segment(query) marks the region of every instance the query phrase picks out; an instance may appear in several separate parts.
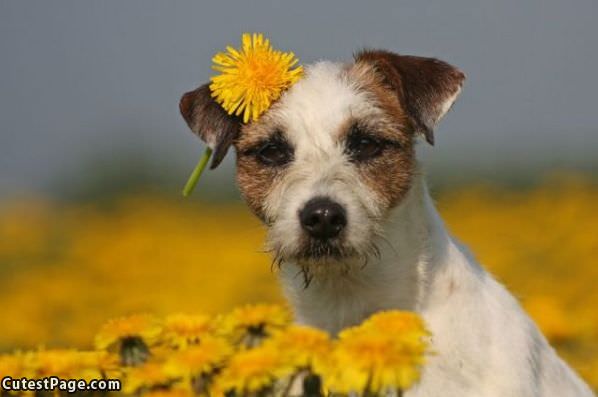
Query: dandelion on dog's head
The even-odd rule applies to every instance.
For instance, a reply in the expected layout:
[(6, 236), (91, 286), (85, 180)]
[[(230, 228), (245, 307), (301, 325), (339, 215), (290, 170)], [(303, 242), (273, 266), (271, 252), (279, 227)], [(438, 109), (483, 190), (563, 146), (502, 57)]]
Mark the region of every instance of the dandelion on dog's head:
[(210, 87), (213, 98), (230, 114), (243, 115), (243, 121), (255, 120), (270, 107), (271, 103), (279, 98), (283, 90), (287, 88), (294, 83), (301, 77), (303, 70), (301, 66), (296, 66), (297, 60), (292, 52), (284, 53), (280, 51), (273, 50), (268, 39), (264, 39), (262, 34), (252, 34), (244, 33), (242, 37), (242, 47), (240, 51), (228, 45), (227, 52), (217, 53), (213, 58), (214, 64), (213, 68), (222, 74), (212, 77)]
[(213, 330), (213, 323), (211, 317), (204, 315), (191, 315), (179, 313), (166, 317), (163, 327), (163, 340), (168, 344), (177, 348), (184, 348), (190, 344), (198, 344), (202, 338), (210, 334)]

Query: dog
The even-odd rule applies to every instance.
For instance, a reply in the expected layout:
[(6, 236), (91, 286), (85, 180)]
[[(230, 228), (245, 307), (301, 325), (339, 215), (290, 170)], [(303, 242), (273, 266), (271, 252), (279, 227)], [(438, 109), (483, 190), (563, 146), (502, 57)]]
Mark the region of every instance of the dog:
[(267, 246), (280, 266), (280, 277), (284, 291), (294, 309), (297, 321), (335, 334), (346, 327), (356, 325), (377, 311), (396, 309), (419, 312), (432, 334), (430, 356), (419, 383), (405, 393), (410, 397), (478, 397), (593, 396), (591, 389), (561, 360), (514, 298), (476, 262), (467, 250), (449, 235), (430, 197), (413, 147), (420, 136), (433, 145), (435, 126), (453, 105), (466, 79), (462, 71), (438, 59), (402, 55), (382, 50), (364, 50), (355, 55), (353, 62), (337, 63), (322, 61), (306, 66), (304, 77), (288, 89), (258, 120), (245, 124), (236, 116), (227, 114), (212, 98), (207, 84), (183, 95), (179, 108), (189, 127), (213, 150), (212, 169), (220, 163), (232, 145), (236, 152), (237, 185), (250, 209), (268, 227)]

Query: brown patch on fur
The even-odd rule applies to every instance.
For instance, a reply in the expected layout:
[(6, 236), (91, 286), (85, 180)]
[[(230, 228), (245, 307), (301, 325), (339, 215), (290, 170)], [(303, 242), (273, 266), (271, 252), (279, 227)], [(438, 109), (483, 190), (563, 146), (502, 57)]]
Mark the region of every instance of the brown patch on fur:
[(187, 123), (192, 132), (196, 134), (215, 151), (212, 160), (210, 168), (214, 168), (218, 166), (225, 156), (229, 148), (238, 135), (241, 127), (241, 119), (236, 116), (228, 114), (211, 96), (209, 84), (204, 84), (196, 89), (183, 95), (180, 101), (179, 106), (181, 114)]
[(277, 122), (271, 120), (271, 115), (268, 113), (263, 114), (259, 120), (242, 126), (242, 131), (234, 142), (235, 147), (237, 152), (242, 153), (254, 147), (258, 144), (267, 140), (277, 131), (284, 131), (284, 128), (276, 123)]
[(366, 50), (355, 55), (356, 63), (367, 63), (373, 66), (378, 73), (384, 78), (384, 82), (395, 94), (401, 102), (410, 119), (413, 128), (424, 135), (430, 144), (434, 144), (433, 128), (444, 112), (443, 106), (447, 100), (458, 93), (466, 76), (458, 69), (447, 63), (436, 59), (401, 55), (382, 50)]
[(237, 155), (237, 182), (243, 197), (254, 214), (264, 222), (269, 223), (265, 218), (263, 206), (267, 196), (281, 174), (283, 170), (277, 167), (271, 167), (261, 164), (257, 159), (253, 153), (249, 153), (258, 145), (267, 140), (278, 130), (280, 129), (277, 125), (270, 122), (267, 113), (257, 122), (251, 123), (243, 126), (242, 131), (234, 143)]
[(380, 197), (385, 208), (389, 209), (396, 205), (405, 195), (410, 187), (415, 164), (414, 137), (409, 119), (397, 95), (385, 83), (382, 77), (375, 71), (371, 65), (364, 63), (356, 63), (348, 72), (348, 77), (357, 83), (359, 87), (371, 97), (371, 101), (383, 112), (380, 117), (369, 118), (365, 120), (353, 120), (345, 126), (345, 134), (350, 129), (352, 122), (367, 126), (368, 133), (400, 144), (400, 146), (387, 146), (379, 157), (357, 165), (364, 182)]
[(361, 165), (359, 171), (364, 181), (380, 198), (385, 208), (390, 209), (399, 203), (407, 193), (410, 187), (415, 166), (414, 151), (412, 146), (398, 149), (388, 149), (380, 156), (367, 163)]
[(237, 180), (242, 196), (254, 214), (264, 222), (269, 223), (264, 214), (263, 204), (274, 183), (279, 173), (275, 168), (265, 166), (259, 163), (255, 157), (250, 155), (244, 155), (238, 154), (237, 159)]

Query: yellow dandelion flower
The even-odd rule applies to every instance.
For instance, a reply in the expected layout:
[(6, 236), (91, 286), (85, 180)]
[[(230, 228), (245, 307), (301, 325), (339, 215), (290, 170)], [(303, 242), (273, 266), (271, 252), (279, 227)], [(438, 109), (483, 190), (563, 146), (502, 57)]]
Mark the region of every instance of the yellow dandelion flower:
[(161, 389), (153, 390), (143, 394), (146, 397), (192, 397), (194, 396), (191, 390), (186, 388), (177, 388), (173, 387), (168, 389)]
[(65, 379), (78, 378), (91, 379), (101, 376), (98, 366), (98, 356), (96, 352), (84, 352), (71, 349), (52, 349), (50, 350), (42, 350), (27, 353), (24, 358), (25, 364), (35, 377), (57, 376)]
[(267, 346), (262, 345), (253, 349), (243, 350), (232, 357), (228, 364), (216, 379), (214, 389), (222, 392), (235, 391), (240, 395), (261, 391), (273, 386), (275, 382), (291, 375), (294, 370), (293, 366), (285, 360), (285, 356), (271, 345)]
[(238, 50), (230, 46), (227, 47), (226, 52), (217, 53), (213, 58), (214, 64), (213, 68), (222, 73), (211, 78), (210, 89), (215, 100), (230, 114), (243, 115), (243, 121), (255, 120), (270, 107), (271, 103), (280, 97), (282, 92), (293, 84), (302, 76), (303, 70), (301, 66), (295, 66), (298, 61), (292, 52), (283, 52), (272, 49), (270, 41), (264, 38), (262, 34), (252, 34), (244, 33), (242, 37), (242, 48)]
[(122, 370), (119, 364), (120, 364), (118, 355), (104, 351), (97, 351), (93, 352), (89, 352), (93, 354), (95, 363), (94, 367), (98, 369), (103, 378), (118, 378), (121, 374)]
[(219, 332), (236, 343), (240, 342), (249, 347), (259, 344), (263, 338), (273, 334), (289, 325), (291, 319), (290, 314), (285, 308), (277, 305), (261, 304), (238, 307), (220, 320), (220, 325)]
[(95, 337), (95, 346), (99, 349), (108, 349), (116, 345), (120, 345), (121, 341), (131, 338), (139, 338), (148, 346), (156, 343), (162, 331), (161, 325), (157, 319), (149, 315), (138, 314), (129, 316), (113, 319), (104, 324)]
[(174, 378), (164, 370), (163, 363), (151, 361), (136, 367), (132, 367), (127, 370), (125, 380), (123, 386), (123, 392), (126, 394), (131, 394), (143, 390), (166, 386), (173, 382)]
[(403, 339), (411, 336), (417, 339), (430, 335), (426, 330), (423, 320), (420, 316), (413, 312), (392, 310), (394, 311), (384, 311), (376, 313), (364, 321), (361, 325), (361, 327), (367, 328), (392, 335), (396, 335)]
[(195, 344), (199, 343), (201, 339), (209, 335), (213, 330), (213, 324), (210, 317), (203, 315), (191, 315), (178, 313), (168, 316), (164, 322), (162, 339), (171, 346), (177, 348), (184, 348), (191, 344)]
[(224, 339), (213, 338), (203, 338), (199, 345), (194, 345), (182, 350), (172, 353), (170, 357), (165, 364), (165, 371), (172, 376), (188, 379), (192, 377), (211, 372), (222, 365), (227, 358), (232, 355), (233, 351), (232, 347)]
[[(419, 379), (420, 369), (424, 362), (424, 356), (427, 346), (425, 338), (428, 334), (420, 320), (419, 324), (410, 314), (388, 312), (360, 326), (347, 329), (339, 334), (339, 340), (330, 360), (324, 363), (320, 369), (324, 375), (327, 382), (327, 387), (336, 392), (347, 393), (378, 393), (398, 389), (405, 390)], [(382, 324), (386, 325), (391, 333), (377, 327)], [(405, 332), (399, 330), (405, 328)]]
[(13, 378), (19, 378), (27, 376), (27, 371), (23, 354), (19, 353), (13, 354), (6, 354), (0, 355), (0, 376), (10, 376)]
[(296, 368), (307, 369), (313, 368), (315, 363), (323, 361), (331, 354), (333, 347), (332, 342), (329, 336), (326, 332), (309, 327), (296, 325), (292, 325), (282, 332), (276, 334), (273, 338), (266, 341), (265, 344), (271, 345), (280, 352), (288, 357), (288, 359)]

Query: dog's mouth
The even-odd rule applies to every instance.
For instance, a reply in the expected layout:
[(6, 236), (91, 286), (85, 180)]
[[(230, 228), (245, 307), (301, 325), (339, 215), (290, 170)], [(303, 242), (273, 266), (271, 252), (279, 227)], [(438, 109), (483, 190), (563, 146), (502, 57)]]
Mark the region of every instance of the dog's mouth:
[(328, 240), (321, 240), (310, 238), (305, 238), (293, 252), (285, 251), (279, 251), (275, 250), (275, 261), (280, 265), (288, 261), (295, 263), (302, 267), (316, 267), (331, 268), (341, 265), (366, 264), (371, 257), (379, 257), (380, 253), (378, 247), (373, 243), (365, 249), (358, 249), (350, 245), (343, 239), (339, 238)]
[(341, 239), (321, 240), (305, 237), (292, 249), (287, 249), (290, 247), (272, 247), (272, 251), (274, 255), (274, 262), (280, 266), (286, 262), (291, 262), (303, 267), (308, 267), (318, 265), (331, 265), (338, 262), (344, 262), (359, 255), (357, 250), (349, 246)]
[(330, 260), (339, 261), (350, 257), (355, 256), (356, 252), (352, 247), (347, 247), (339, 241), (325, 241), (314, 239), (308, 239), (303, 245), (296, 255), (298, 260), (309, 261), (321, 261)]
[(380, 252), (376, 246), (372, 244), (367, 250), (359, 250), (343, 242), (336, 239), (323, 241), (315, 239), (307, 239), (303, 243), (297, 250), (291, 253), (276, 251), (273, 263), (283, 268), (287, 262), (292, 263), (300, 268), (297, 276), (303, 276), (303, 280), (306, 288), (310, 285), (313, 279), (344, 276), (360, 269), (364, 269), (372, 258), (380, 258)]
[(280, 265), (286, 262), (292, 262), (302, 266), (307, 266), (315, 264), (321, 264), (333, 262), (340, 262), (356, 255), (356, 250), (346, 246), (339, 241), (324, 241), (313, 239), (305, 239), (299, 246), (292, 250), (279, 249), (273, 249), (274, 257), (275, 262)]

